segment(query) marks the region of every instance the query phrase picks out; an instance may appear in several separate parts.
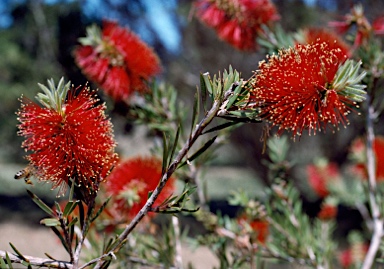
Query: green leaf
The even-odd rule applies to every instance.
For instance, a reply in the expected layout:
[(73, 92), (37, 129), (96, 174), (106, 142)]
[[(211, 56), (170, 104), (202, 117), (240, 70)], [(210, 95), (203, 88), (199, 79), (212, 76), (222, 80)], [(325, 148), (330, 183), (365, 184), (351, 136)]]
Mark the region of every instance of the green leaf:
[(6, 252), (6, 261), (9, 269), (13, 269), (12, 262), (8, 254), (8, 252)]
[[(232, 95), (228, 100), (228, 102), (226, 106), (226, 110), (229, 110), (232, 106), (233, 104), (237, 99), (243, 87), (242, 86), (242, 82), (240, 82), (236, 87)], [(237, 84), (233, 84), (234, 87)], [(239, 82), (234, 82), (237, 83)]]
[(0, 257), (0, 268), (7, 268), (7, 264), (6, 263), (3, 259), (4, 258)]
[(18, 257), (24, 261), (29, 262), (29, 260), (23, 256), (19, 250), (11, 243), (9, 241), (9, 244), (13, 250), (14, 250)]
[(267, 144), (269, 151), (269, 156), (272, 162), (275, 163), (280, 163), (286, 160), (289, 148), (288, 142), (288, 138), (285, 136), (281, 136), (283, 137), (274, 137), (268, 140)]
[(215, 136), (210, 139), (198, 150), (190, 157), (186, 161), (179, 165), (181, 166), (178, 167), (182, 167), (187, 164), (187, 162), (193, 161), (195, 159), (207, 150), (215, 141), (217, 137), (218, 136)]
[(70, 246), (67, 245), (67, 243), (62, 234), (55, 226), (50, 226), (51, 229), (60, 240), (63, 246), (68, 253), (69, 255), (70, 253)]
[(234, 121), (229, 121), (231, 122), (226, 122), (217, 126), (214, 127), (202, 133), (205, 134), (213, 132), (218, 131), (219, 131), (224, 129), (241, 123)]
[(199, 102), (199, 94), (197, 90), (194, 97), (194, 102), (192, 114), (191, 127), (190, 131), (190, 135), (191, 135), (197, 124), (198, 120), (199, 111), (200, 107)]
[(98, 218), (102, 212), (106, 207), (110, 200), (111, 200), (112, 196), (111, 196), (107, 198), (99, 209), (96, 213), (91, 220), (91, 222), (92, 222)]
[[(204, 79), (202, 75), (200, 75), (200, 88), (202, 101), (203, 105), (206, 104), (207, 94), (208, 93), (207, 86), (206, 87)], [(204, 110), (206, 111), (206, 109), (204, 106)]]
[(177, 147), (180, 134), (181, 129), (180, 125), (178, 125), (176, 133), (174, 140), (174, 142), (171, 149), (169, 156), (169, 163), (171, 163), (175, 153)]
[(104, 237), (103, 244), (103, 253), (107, 253), (110, 249), (110, 247), (112, 244), (114, 240), (113, 238), (110, 238), (107, 242), (105, 241), (106, 237)]
[(83, 227), (84, 227), (85, 221), (85, 215), (83, 203), (80, 200), (78, 204), (79, 210), (79, 214), (80, 226)]
[(359, 83), (363, 80), (367, 73), (364, 71), (359, 74), (360, 66), (361, 66), (361, 62), (356, 63), (352, 60), (349, 59), (339, 67), (334, 80), (331, 85), (331, 88), (334, 89), (351, 100), (356, 102), (360, 102), (364, 100), (366, 93), (363, 89), (367, 86)]
[(28, 189), (27, 192), (34, 202), (45, 212), (49, 215), (53, 217), (55, 217), (56, 216), (53, 210), (47, 205), (38, 197), (30, 191)]
[[(210, 77), (208, 72), (205, 73), (200, 75), (200, 82), (201, 88), (202, 88), (206, 89), (211, 96), (215, 96), (213, 94), (212, 84), (210, 80)], [(203, 85), (205, 86), (202, 86)]]
[(162, 167), (162, 175), (165, 174), (166, 170), (168, 166), (168, 162), (169, 150), (167, 142), (166, 134), (163, 131), (163, 137), (162, 135), (163, 143), (163, 150)]
[(70, 185), (70, 189), (69, 198), (68, 198), (71, 203), (73, 201), (74, 193), (75, 185), (76, 185), (74, 181), (75, 180), (71, 178), (69, 179), (71, 183)]
[(66, 218), (67, 217), (73, 212), (76, 207), (78, 203), (78, 201), (74, 202), (73, 201), (69, 201), (66, 205), (64, 209), (63, 214)]
[(75, 216), (67, 226), (69, 228), (76, 224), (78, 222), (78, 218), (76, 217)]
[(245, 121), (250, 120), (248, 121), (255, 122), (253, 121), (261, 122), (261, 120), (259, 116), (259, 111), (255, 110), (251, 110), (249, 111), (245, 110), (231, 111), (227, 111), (227, 114), (232, 115), (238, 118), (239, 118), (239, 120), (245, 119)]
[(60, 227), (60, 221), (58, 219), (54, 218), (45, 218), (40, 221), (40, 224), (44, 225), (48, 227), (56, 226)]

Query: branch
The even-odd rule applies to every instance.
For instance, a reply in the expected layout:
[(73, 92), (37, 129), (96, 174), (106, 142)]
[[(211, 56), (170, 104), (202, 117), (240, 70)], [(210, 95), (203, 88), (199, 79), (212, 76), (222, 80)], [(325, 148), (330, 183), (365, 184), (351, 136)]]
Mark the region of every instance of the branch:
[(24, 260), (18, 256), (8, 252), (0, 250), (0, 257), (4, 259), (6, 259), (7, 254), (10, 259), (12, 263), (17, 263), (21, 264), (27, 262), (31, 265), (33, 266), (42, 267), (55, 268), (70, 269), (74, 269), (72, 264), (69, 262), (65, 261), (61, 261), (36, 257), (31, 256), (23, 255)]
[(366, 125), (367, 133), (366, 143), (367, 163), (368, 180), (369, 188), (368, 187), (369, 195), (369, 203), (371, 208), (373, 223), (373, 232), (370, 245), (366, 256), (365, 257), (364, 262), (361, 268), (366, 269), (372, 268), (377, 251), (378, 251), (382, 235), (383, 235), (383, 224), (384, 222), (380, 215), (380, 211), (379, 206), (376, 199), (376, 190), (377, 192), (376, 181), (375, 156), (373, 151), (374, 133), (373, 123), (374, 117), (374, 109), (371, 103), (370, 98), (368, 94), (367, 99), (368, 106), (367, 111)]
[[(166, 171), (162, 177), (158, 185), (149, 198), (146, 203), (130, 223), (126, 227), (117, 239), (117, 242), (114, 246), (109, 252), (108, 255), (114, 256), (114, 255), (124, 243), (127, 237), (138, 224), (142, 219), (150, 210), (152, 206), (164, 187), (166, 183), (175, 171), (180, 163), (187, 154), (190, 149), (199, 136), (201, 135), (203, 131), (216, 116), (224, 100), (225, 100), (233, 93), (229, 89), (225, 94), (224, 98), (216, 100), (214, 102), (211, 109), (207, 112), (205, 116), (196, 127), (192, 133), (190, 137), (186, 142), (175, 158), (173, 162), (169, 165)], [(101, 257), (94, 268), (95, 269), (100, 269), (103, 263), (102, 257)]]
[(95, 196), (92, 196), (90, 201), (88, 205), (87, 214), (86, 218), (83, 225), (78, 244), (77, 244), (73, 258), (73, 264), (74, 268), (78, 268), (78, 264), (80, 259), (80, 255), (88, 230), (91, 223), (91, 220), (95, 205)]

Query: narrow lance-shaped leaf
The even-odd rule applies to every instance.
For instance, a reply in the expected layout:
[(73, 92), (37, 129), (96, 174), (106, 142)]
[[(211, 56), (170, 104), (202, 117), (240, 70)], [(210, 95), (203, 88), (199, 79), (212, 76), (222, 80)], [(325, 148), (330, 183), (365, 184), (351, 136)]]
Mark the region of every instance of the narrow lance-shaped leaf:
[(215, 141), (217, 137), (218, 136), (215, 136), (210, 139), (198, 150), (190, 157), (187, 160), (187, 161), (183, 162), (179, 167), (182, 167), (188, 163), (186, 162), (189, 161), (193, 161), (195, 159), (207, 150)]
[(49, 254), (48, 253), (44, 253), (45, 256), (52, 260), (58, 260), (56, 259)]
[(234, 121), (229, 121), (227, 122), (226, 122), (222, 124), (216, 126), (212, 128), (207, 130), (208, 131), (203, 132), (203, 134), (211, 133), (212, 132), (219, 131), (224, 129), (241, 123)]
[(71, 186), (69, 196), (69, 201), (72, 202), (73, 200), (74, 194), (75, 184), (74, 179), (70, 178)]
[(67, 243), (62, 234), (56, 227), (52, 226), (50, 227), (55, 234), (60, 240), (63, 246), (68, 253), (69, 255), (70, 253), (70, 246), (67, 245)]
[(0, 268), (7, 268), (7, 265), (1, 256), (0, 258)]
[(207, 96), (208, 91), (204, 79), (202, 75), (200, 75), (200, 88), (202, 101), (204, 108), (204, 112), (206, 111), (206, 107), (205, 107)]
[(84, 227), (85, 219), (85, 213), (83, 203), (80, 201), (78, 204), (79, 211), (79, 215), (80, 225), (82, 227)]
[(102, 205), (95, 214), (91, 220), (91, 222), (92, 222), (98, 218), (102, 212), (106, 207), (112, 196), (111, 196), (107, 198)]
[(6, 261), (9, 269), (13, 269), (12, 262), (8, 254), (8, 251), (6, 254)]
[(52, 227), (56, 226), (60, 227), (60, 221), (58, 219), (54, 218), (45, 218), (40, 221), (40, 224), (44, 225), (48, 227)]
[(71, 223), (68, 223), (67, 227), (70, 228), (75, 225), (78, 221), (78, 219), (79, 218), (75, 217), (69, 222)]
[(75, 202), (69, 201), (66, 205), (64, 209), (63, 214), (66, 218), (67, 217), (73, 212), (77, 205), (77, 202)]
[(106, 237), (104, 237), (103, 244), (103, 248), (102, 246), (103, 252), (104, 253), (105, 253), (109, 251), (110, 247), (112, 244), (114, 240), (115, 239), (111, 238), (107, 241), (106, 242)]
[[(213, 91), (210, 79), (209, 78), (209, 73), (207, 72), (205, 73), (200, 75), (200, 84), (203, 85), (204, 85), (204, 87), (212, 97), (213, 95)], [(200, 87), (203, 88), (203, 86)]]
[(56, 208), (56, 212), (57, 212), (60, 218), (61, 218), (61, 217), (63, 213), (61, 209), (61, 208), (60, 204), (56, 201), (54, 203)]
[(162, 167), (162, 175), (164, 175), (168, 166), (168, 152), (169, 150), (166, 135), (163, 131), (163, 137), (162, 135), (163, 141), (163, 150)]
[(28, 189), (27, 192), (34, 202), (45, 212), (51, 216), (54, 217), (56, 216), (53, 210), (47, 205), (38, 197), (30, 191)]
[(9, 243), (9, 244), (13, 250), (14, 250), (18, 257), (24, 261), (29, 262), (29, 260), (23, 256), (19, 250), (10, 242)]
[(199, 111), (200, 107), (199, 102), (199, 93), (197, 90), (194, 97), (194, 104), (192, 114), (191, 127), (190, 131), (190, 135), (192, 134), (193, 130), (194, 130), (198, 120)]
[(241, 81), (240, 83), (236, 82), (233, 85), (232, 83), (232, 87), (233, 87), (237, 86), (236, 87), (232, 95), (228, 100), (228, 102), (226, 106), (226, 110), (230, 109), (235, 101), (236, 101), (240, 92), (242, 88)]
[(180, 129), (181, 131), (180, 125), (178, 125), (176, 133), (174, 140), (174, 142), (171, 149), (169, 156), (169, 163), (171, 163), (177, 147), (180, 134)]

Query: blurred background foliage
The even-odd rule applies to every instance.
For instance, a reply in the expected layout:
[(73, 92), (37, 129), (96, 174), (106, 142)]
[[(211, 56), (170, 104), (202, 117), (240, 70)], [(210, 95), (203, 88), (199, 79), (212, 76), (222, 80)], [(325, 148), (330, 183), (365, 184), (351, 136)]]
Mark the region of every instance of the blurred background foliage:
[[(37, 83), (44, 83), (51, 77), (57, 81), (62, 75), (76, 85), (85, 84), (86, 80), (74, 63), (71, 51), (77, 43), (77, 38), (85, 35), (85, 27), (92, 23), (100, 24), (103, 18), (115, 19), (122, 25), (128, 26), (153, 47), (162, 60), (163, 72), (160, 79), (174, 86), (185, 105), (192, 107), (191, 100), (199, 81), (199, 74), (205, 72), (216, 74), (231, 65), (240, 72), (246, 80), (258, 66), (258, 62), (265, 58), (265, 52), (249, 53), (240, 52), (218, 39), (215, 33), (192, 16), (191, 5), (193, 1), (183, 0), (56, 0), (3, 0), (0, 5), (0, 164), (0, 203), (3, 207), (16, 202), (9, 197), (22, 195), (19, 189), (10, 187), (14, 181), (13, 176), (24, 162), (23, 157), (24, 153), (20, 146), (22, 140), (17, 135), (17, 117), (14, 113), (20, 108), (18, 98), (22, 95), (33, 99), (38, 90)], [(219, 168), (225, 166), (233, 167), (233, 177), (244, 178), (256, 184), (244, 185), (245, 189), (256, 188), (267, 181), (268, 172), (262, 161), (263, 157), (261, 140), (263, 124), (245, 124), (231, 134), (228, 145), (219, 151), (219, 157), (215, 163), (216, 169), (206, 175), (214, 177), (225, 177), (219, 172), (229, 175), (229, 171)], [(351, 125), (335, 133), (331, 131), (310, 137), (304, 134), (300, 141), (291, 142), (291, 150), (297, 165), (291, 169), (290, 178), (296, 179), (296, 183), (303, 190), (306, 198), (311, 198), (310, 191), (306, 185), (305, 164), (312, 162), (315, 157), (321, 156), (340, 164), (346, 160), (348, 147), (355, 137), (362, 134), (364, 127), (364, 119), (356, 114), (350, 117)], [(380, 0), (353, 1), (321, 0), (274, 0), (281, 15), (282, 26), (288, 31), (294, 31), (304, 26), (326, 26), (328, 21), (340, 19), (343, 14), (347, 13), (352, 5), (358, 2), (362, 3), (369, 18), (376, 18), (384, 9), (384, 2)], [(117, 138), (134, 133), (135, 128), (114, 114), (119, 110), (106, 97), (100, 96), (106, 101), (116, 127), (115, 132)], [(217, 198), (227, 189), (232, 179), (227, 180), (228, 184), (215, 184), (210, 180), (209, 187)], [(128, 144), (122, 140), (119, 149), (134, 152), (133, 148), (124, 148)], [(384, 127), (378, 127), (377, 132), (383, 134)], [(138, 143), (127, 143), (131, 146)], [(255, 193), (261, 192), (255, 189)]]

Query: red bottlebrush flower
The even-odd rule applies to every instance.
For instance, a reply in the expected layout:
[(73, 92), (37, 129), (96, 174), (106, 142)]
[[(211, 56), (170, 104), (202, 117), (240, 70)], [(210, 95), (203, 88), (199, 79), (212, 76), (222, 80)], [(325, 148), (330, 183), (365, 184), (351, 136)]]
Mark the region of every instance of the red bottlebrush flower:
[(299, 41), (299, 43), (303, 44), (307, 44), (324, 42), (328, 43), (330, 49), (334, 50), (335, 49), (340, 49), (343, 53), (349, 57), (351, 57), (351, 48), (338, 36), (333, 32), (325, 29), (319, 28), (308, 28), (301, 31), (301, 37)]
[(56, 89), (53, 81), (49, 81), (53, 98), (49, 99), (50, 95), (38, 95), (39, 100), (45, 106), (42, 107), (28, 99), (23, 98), (21, 108), (17, 114), (20, 122), (18, 134), (25, 137), (22, 147), (31, 152), (27, 157), (31, 165), (35, 170), (35, 174), (40, 180), (52, 182), (53, 188), (60, 187), (59, 195), (64, 191), (71, 177), (84, 193), (97, 192), (99, 183), (104, 180), (116, 161), (117, 157), (114, 151), (116, 144), (113, 137), (112, 125), (109, 119), (104, 114), (106, 108), (104, 104), (99, 104), (94, 92), (87, 88), (82, 88), (79, 93), (75, 94), (76, 89), (69, 89), (69, 82), (65, 87), (62, 79)]
[(142, 92), (148, 90), (145, 82), (160, 72), (161, 68), (159, 59), (152, 49), (147, 46), (138, 36), (128, 29), (120, 27), (117, 23), (104, 20), (102, 34), (97, 27), (88, 28), (87, 37), (80, 40), (82, 44), (75, 49), (74, 53), (75, 61), (85, 75), (91, 80), (96, 83), (109, 95), (116, 100), (120, 100), (128, 97), (134, 92)]
[(268, 0), (242, 0), (234, 1), (228, 0), (224, 1), (212, 0), (198, 0), (195, 4), (197, 11), (197, 15), (202, 22), (216, 30), (219, 37), (227, 42), (239, 50), (252, 51), (258, 48), (256, 41), (257, 37), (262, 30), (261, 25), (268, 24), (279, 19), (279, 16), (273, 3)]
[(337, 164), (333, 163), (321, 163), (314, 165), (307, 165), (307, 172), (309, 184), (315, 192), (319, 197), (326, 197), (329, 193), (328, 186), (332, 181), (339, 180), (340, 176), (339, 171)]
[(362, 263), (367, 252), (368, 252), (369, 247), (368, 243), (358, 242), (354, 244), (349, 248), (343, 251), (339, 254), (339, 261), (343, 269), (344, 268), (351, 268), (351, 266)]
[[(364, 179), (368, 179), (368, 175), (366, 165), (366, 147), (363, 139), (359, 138), (352, 143), (351, 149), (352, 159), (355, 161), (354, 170), (360, 174)], [(384, 181), (384, 136), (376, 136), (373, 143), (373, 150), (375, 155), (376, 165), (376, 180), (382, 182)]]
[(238, 221), (241, 227), (249, 227), (253, 230), (251, 231), (254, 235), (254, 239), (259, 243), (263, 245), (265, 243), (269, 233), (269, 224), (267, 221), (258, 219), (251, 219), (248, 217), (244, 215), (243, 215), (239, 217)]
[(382, 17), (375, 20), (372, 26), (365, 16), (364, 11), (362, 5), (355, 5), (351, 10), (351, 12), (345, 16), (344, 15), (343, 21), (334, 21), (329, 23), (329, 26), (334, 28), (338, 33), (343, 34), (347, 32), (351, 29), (356, 30), (355, 35), (353, 48), (357, 48), (359, 46), (368, 42), (371, 35), (375, 34), (379, 35), (384, 33), (384, 20)]
[(268, 222), (264, 221), (256, 220), (254, 220), (250, 222), (250, 225), (255, 233), (257, 234), (257, 241), (261, 243), (261, 244), (265, 244), (267, 236), (268, 236), (269, 226)]
[[(162, 176), (162, 165), (161, 161), (153, 157), (138, 157), (129, 159), (117, 165), (117, 166), (109, 176), (106, 186), (106, 192), (113, 197), (114, 208), (123, 216), (134, 217), (144, 205), (148, 199), (148, 194), (156, 188)], [(158, 206), (175, 191), (175, 179), (171, 177), (153, 205), (154, 207)]]
[(329, 27), (332, 27), (337, 33), (341, 34), (345, 34), (349, 29), (351, 25), (351, 23), (347, 21), (332, 21), (328, 23)]
[(384, 35), (384, 17), (381, 17), (377, 18), (373, 21), (372, 26), (373, 30), (376, 35)]
[(324, 203), (326, 204), (323, 204), (320, 211), (317, 216), (319, 219), (324, 220), (328, 220), (335, 219), (338, 209), (337, 211), (337, 206), (330, 204)]
[[(336, 127), (340, 124), (347, 125), (346, 115), (350, 113), (353, 102), (364, 100), (363, 85), (354, 85), (359, 92), (358, 96), (348, 92), (350, 84), (355, 84), (364, 77), (364, 73), (357, 78), (359, 63), (355, 67), (352, 61), (346, 61), (347, 56), (340, 48), (334, 49), (326, 42), (319, 42), (306, 45), (297, 44), (295, 48), (281, 50), (278, 55), (272, 55), (267, 62), (263, 61), (259, 63), (259, 69), (250, 81), (250, 94), (248, 107), (259, 109), (261, 118), (266, 120), (274, 126), (279, 126), (279, 135), (285, 130), (292, 130), (293, 136), (300, 135), (307, 128), (309, 133), (316, 134), (316, 130), (325, 130), (328, 124)], [(351, 73), (346, 69), (356, 71), (355, 77), (352, 82)], [(348, 71), (348, 75), (343, 73)]]

